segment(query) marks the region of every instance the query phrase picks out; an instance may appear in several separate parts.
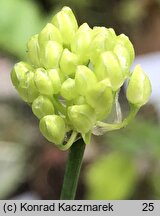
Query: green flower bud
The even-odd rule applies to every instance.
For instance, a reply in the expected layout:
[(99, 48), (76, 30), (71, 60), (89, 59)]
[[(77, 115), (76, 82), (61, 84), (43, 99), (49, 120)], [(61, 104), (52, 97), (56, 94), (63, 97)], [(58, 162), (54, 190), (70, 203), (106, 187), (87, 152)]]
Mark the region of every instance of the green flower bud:
[(32, 66), (24, 62), (20, 62), (16, 64), (15, 65), (11, 72), (11, 78), (12, 82), (16, 89), (17, 88), (18, 88), (19, 85), (21, 81), (24, 77), (25, 73), (28, 71), (33, 70)]
[(48, 73), (49, 80), (51, 81), (53, 89), (54, 94), (55, 94), (59, 93), (61, 86), (61, 79), (62, 79), (60, 75), (60, 70), (58, 69), (51, 69), (47, 71)]
[(120, 65), (117, 57), (114, 53), (110, 51), (107, 51), (102, 53), (97, 61), (96, 65), (95, 66), (95, 73), (97, 77), (98, 80), (108, 79), (108, 80), (110, 83), (110, 85), (113, 90), (113, 91), (117, 91), (122, 85), (124, 81), (124, 78), (122, 69)]
[(72, 52), (76, 53), (79, 57), (79, 62), (82, 64), (87, 64), (89, 60), (89, 52), (90, 46), (92, 39), (92, 29), (87, 25), (89, 24), (85, 23), (81, 25), (77, 31), (75, 36), (71, 44), (71, 48)]
[(39, 93), (37, 90), (37, 89), (34, 82), (34, 73), (29, 71), (27, 72), (26, 72), (18, 87), (18, 91), (23, 100), (29, 103), (31, 103), (38, 97)]
[(112, 35), (113, 38), (116, 38), (117, 36), (113, 28), (108, 28), (108, 29)]
[(33, 101), (32, 106), (32, 110), (36, 117), (40, 119), (47, 115), (53, 115), (54, 113), (54, 109), (53, 105), (51, 101), (48, 97), (44, 96), (40, 95), (42, 96), (40, 96)]
[(40, 130), (43, 135), (47, 140), (56, 144), (57, 145), (61, 145), (64, 139), (65, 135), (65, 124), (64, 120), (60, 116), (54, 115), (47, 115), (40, 120), (40, 125), (39, 123)]
[(75, 33), (78, 28), (77, 20), (76, 19), (72, 11), (69, 7), (63, 7), (61, 11), (59, 12), (53, 17), (52, 22), (59, 30), (62, 36), (63, 40), (64, 46), (70, 48), (70, 45), (75, 35)]
[(33, 66), (38, 67), (39, 67), (41, 63), (40, 62), (40, 49), (38, 39), (38, 34), (37, 34), (33, 36), (32, 36), (27, 45), (28, 51), (28, 56), (30, 61)]
[(86, 104), (86, 101), (84, 96), (77, 96), (74, 100), (74, 104), (78, 105), (82, 105)]
[(90, 58), (92, 62), (93, 63), (97, 61), (97, 59), (100, 54), (100, 53), (105, 51), (105, 43), (107, 36), (107, 29), (104, 27), (94, 27), (93, 30), (93, 38), (92, 42), (90, 46)]
[(84, 95), (85, 95), (88, 90), (94, 86), (97, 82), (96, 76), (95, 75), (93, 71), (92, 71), (87, 67), (83, 65), (79, 65), (77, 68), (75, 78), (75, 82), (76, 88), (78, 93), (83, 96)]
[(121, 67), (123, 71), (123, 74), (125, 78), (129, 75), (130, 69), (130, 67), (132, 63), (130, 58), (130, 54), (128, 50), (123, 46), (121, 44), (117, 44), (114, 48), (113, 52), (114, 50), (114, 52), (117, 56)]
[(58, 43), (55, 41), (48, 41), (45, 45), (43, 50), (41, 52), (41, 60), (42, 64), (45, 69), (50, 69), (58, 67), (59, 61), (60, 58), (62, 53), (63, 49), (62, 45)]
[(76, 130), (77, 131), (81, 133), (86, 133), (90, 131), (92, 129), (95, 122), (95, 115), (94, 111), (90, 106), (85, 104), (86, 105), (76, 105), (68, 107), (68, 116), (71, 122)]
[(108, 35), (105, 45), (106, 51), (112, 51), (114, 46), (116, 43), (117, 37), (114, 30), (112, 28), (108, 28), (107, 31), (108, 31)]
[(68, 75), (74, 75), (76, 70), (76, 68), (78, 64), (78, 56), (75, 54), (71, 52), (67, 49), (64, 49), (64, 50), (61, 57), (60, 63), (60, 67), (63, 74)]
[(111, 111), (113, 103), (113, 96), (112, 89), (104, 84), (103, 82), (100, 82), (93, 86), (93, 88), (89, 91), (87, 92), (86, 97), (86, 102), (94, 109), (96, 114), (97, 120), (101, 120), (105, 118)]
[(106, 33), (106, 29), (108, 28), (102, 27), (98, 27), (100, 26), (97, 27), (97, 26), (93, 27), (92, 36), (94, 40), (98, 35), (102, 34), (102, 35)]
[(75, 85), (75, 80), (70, 78), (69, 78), (62, 84), (61, 89), (61, 93), (62, 97), (66, 99), (67, 100), (72, 100), (77, 97), (77, 93)]
[(93, 30), (93, 38), (92, 42), (90, 46), (90, 52), (91, 60), (93, 64), (97, 61), (97, 59), (102, 52), (112, 50), (115, 44), (116, 40), (116, 35), (113, 36), (113, 32), (109, 31), (111, 30), (104, 27), (94, 27)]
[(37, 88), (41, 95), (42, 94), (46, 95), (50, 95), (54, 94), (54, 90), (53, 87), (52, 82), (49, 77), (48, 74), (48, 72), (42, 68), (39, 68), (35, 70), (35, 73), (34, 78), (35, 84)]
[(133, 61), (135, 57), (135, 52), (133, 46), (131, 42), (127, 36), (123, 34), (120, 34), (117, 38), (117, 43), (119, 43), (125, 47), (128, 51), (130, 55), (130, 63), (132, 64)]
[(136, 105), (138, 107), (142, 106), (143, 105), (148, 101), (151, 94), (151, 84), (147, 76), (143, 71), (140, 66), (141, 65), (137, 65), (134, 70), (131, 76), (127, 89), (127, 98), (130, 103)]
[(38, 39), (41, 46), (42, 44), (42, 46), (47, 42), (51, 40), (51, 41), (55, 41), (61, 44), (62, 44), (63, 40), (62, 42), (62, 37), (59, 31), (53, 24), (49, 23), (48, 23), (39, 34)]

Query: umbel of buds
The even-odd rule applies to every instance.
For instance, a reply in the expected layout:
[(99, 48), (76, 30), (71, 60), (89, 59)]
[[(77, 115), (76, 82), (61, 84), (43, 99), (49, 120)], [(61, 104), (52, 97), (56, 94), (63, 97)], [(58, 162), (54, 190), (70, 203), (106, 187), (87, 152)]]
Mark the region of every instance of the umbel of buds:
[[(12, 82), (22, 99), (30, 105), (34, 114), (40, 120), (39, 124), (40, 130), (45, 138), (53, 143), (59, 148), (66, 151), (78, 138), (82, 137), (86, 144), (90, 142), (91, 133), (101, 134), (106, 131), (115, 130), (120, 128), (126, 126), (135, 115), (141, 106), (147, 102), (151, 93), (151, 86), (148, 78), (139, 65), (135, 67), (133, 72), (129, 71), (134, 58), (134, 48), (128, 37), (123, 34), (117, 35), (112, 28), (98, 27), (90, 28), (86, 22), (78, 27), (77, 21), (72, 11), (69, 7), (63, 7), (43, 29), (39, 34), (33, 35), (27, 44), (28, 62), (20, 62), (15, 65), (11, 73)], [(126, 80), (128, 80), (128, 85), (126, 94), (130, 107), (130, 111), (127, 118), (116, 123), (106, 123), (102, 121), (107, 119), (116, 103), (117, 113), (120, 113), (120, 107), (118, 103), (118, 93)]]

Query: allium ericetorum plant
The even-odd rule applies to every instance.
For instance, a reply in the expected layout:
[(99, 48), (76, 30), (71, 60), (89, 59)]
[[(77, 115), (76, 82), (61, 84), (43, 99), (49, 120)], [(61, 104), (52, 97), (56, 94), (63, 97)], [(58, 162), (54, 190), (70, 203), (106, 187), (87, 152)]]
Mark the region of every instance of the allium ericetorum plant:
[[(98, 27), (90, 28), (86, 22), (78, 27), (77, 21), (72, 11), (69, 7), (63, 7), (43, 29), (39, 34), (32, 36), (27, 45), (28, 62), (20, 62), (15, 65), (11, 73), (11, 77), (13, 84), (24, 101), (31, 105), (33, 112), (40, 121), (39, 126), (41, 132), (46, 139), (55, 144), (59, 149), (66, 150), (81, 136), (86, 144), (90, 142), (91, 133), (98, 134), (108, 131), (118, 129), (127, 125), (129, 121), (133, 118), (141, 106), (147, 102), (151, 93), (151, 86), (148, 78), (139, 65), (137, 65), (131, 74), (130, 68), (135, 56), (134, 49), (132, 44), (127, 36), (123, 34), (117, 35), (112, 28)], [(130, 106), (130, 111), (127, 118), (120, 122), (110, 124), (104, 122), (111, 112), (115, 103), (119, 113), (121, 108), (118, 105), (118, 94), (122, 86), (126, 80), (129, 80), (126, 92), (127, 99)]]
[[(40, 130), (46, 139), (55, 144), (59, 149), (64, 150), (70, 149), (60, 199), (74, 199), (85, 147), (90, 141), (91, 134), (99, 135), (105, 132), (119, 129), (127, 125), (135, 116), (140, 107), (148, 101), (151, 93), (151, 85), (148, 78), (139, 65), (137, 65), (131, 74), (130, 68), (135, 56), (134, 50), (133, 46), (128, 37), (123, 34), (117, 35), (112, 28), (98, 27), (90, 28), (86, 22), (79, 27), (77, 21), (72, 11), (69, 7), (63, 7), (43, 29), (39, 34), (32, 36), (27, 45), (28, 62), (20, 62), (15, 65), (11, 73), (12, 82), (22, 99), (30, 105), (35, 116), (40, 120), (39, 124)], [(121, 111), (118, 99), (120, 89), (126, 80), (128, 81), (126, 93), (127, 98), (130, 108), (128, 115), (123, 121), (121, 117)], [(112, 112), (114, 106), (116, 109), (116, 114), (114, 123), (106, 123), (107, 119)]]

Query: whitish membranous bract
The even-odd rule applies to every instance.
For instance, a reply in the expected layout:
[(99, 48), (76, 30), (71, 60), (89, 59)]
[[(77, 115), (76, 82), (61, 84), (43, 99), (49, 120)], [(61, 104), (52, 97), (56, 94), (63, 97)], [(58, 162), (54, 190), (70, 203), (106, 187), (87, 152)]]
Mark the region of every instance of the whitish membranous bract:
[[(118, 129), (125, 126), (131, 118), (135, 115), (139, 108), (148, 101), (151, 91), (150, 81), (138, 64), (131, 74), (130, 67), (134, 59), (134, 49), (132, 44), (127, 36), (123, 34), (117, 35), (112, 28), (98, 27), (90, 28), (86, 22), (78, 27), (77, 21), (72, 11), (69, 7), (63, 7), (43, 29), (39, 34), (32, 36), (27, 45), (28, 62), (20, 62), (15, 65), (11, 73), (12, 82), (15, 87), (24, 101), (31, 105), (32, 111), (39, 120), (39, 124), (40, 130), (46, 139), (53, 143), (62, 150), (66, 150), (74, 143), (77, 138), (82, 137), (86, 144), (90, 142), (90, 137), (92, 133), (97, 134), (112, 130)], [(121, 122), (112, 124), (101, 122), (107, 119), (112, 110), (115, 103), (118, 104), (118, 93), (127, 78), (128, 79), (127, 98), (130, 105), (130, 110), (129, 117)]]

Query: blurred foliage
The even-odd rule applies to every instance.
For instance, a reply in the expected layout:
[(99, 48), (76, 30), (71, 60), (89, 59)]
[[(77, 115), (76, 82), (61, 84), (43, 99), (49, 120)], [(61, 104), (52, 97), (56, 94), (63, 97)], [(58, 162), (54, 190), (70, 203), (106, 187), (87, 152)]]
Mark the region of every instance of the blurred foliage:
[(121, 1), (118, 7), (119, 11), (119, 17), (122, 22), (127, 23), (134, 24), (134, 23), (139, 21), (141, 19), (145, 17), (146, 13), (146, 11), (144, 7), (143, 8), (144, 2), (145, 1), (133, 0), (123, 0), (125, 1)]
[[(111, 153), (98, 157), (97, 160), (86, 169), (86, 178), (87, 192), (86, 196), (90, 199), (134, 199), (140, 199), (137, 196), (137, 192), (138, 188), (142, 188), (140, 184), (144, 184), (144, 180), (148, 185), (150, 189), (146, 188), (145, 190), (149, 193), (144, 195), (148, 197), (143, 197), (145, 199), (149, 197), (155, 199), (160, 197), (160, 148), (159, 141), (160, 139), (159, 126), (152, 122), (138, 119), (124, 129), (117, 131), (113, 132), (109, 132), (104, 138), (104, 145), (108, 144), (107, 145), (107, 150)], [(140, 191), (140, 194), (143, 194), (143, 191)]]
[(0, 3), (1, 12), (0, 13), (0, 48), (5, 51), (17, 57), (22, 58), (25, 56), (26, 47), (26, 43), (31, 35), (32, 35), (39, 31), (42, 27), (45, 22), (46, 24), (46, 20), (40, 12), (39, 6), (32, 1), (28, 0), (1, 0)]
[(160, 158), (160, 147), (159, 143), (160, 137), (159, 128), (154, 122), (137, 119), (137, 120), (133, 121), (132, 124), (128, 125), (126, 128), (119, 131), (112, 132), (108, 133), (105, 137), (106, 141), (113, 150), (117, 150), (124, 151), (133, 155), (133, 156), (138, 155), (144, 155), (147, 157), (152, 157), (156, 159)]
[(136, 183), (137, 175), (136, 169), (134, 165), (133, 160), (129, 155), (118, 152), (114, 152), (107, 155), (103, 156), (100, 158), (89, 167), (88, 168), (86, 172), (86, 180), (88, 193), (87, 194), (87, 199), (96, 199), (100, 200), (110, 199), (108, 200), (117, 199), (123, 199), (131, 195), (132, 195), (133, 191), (134, 188)]

